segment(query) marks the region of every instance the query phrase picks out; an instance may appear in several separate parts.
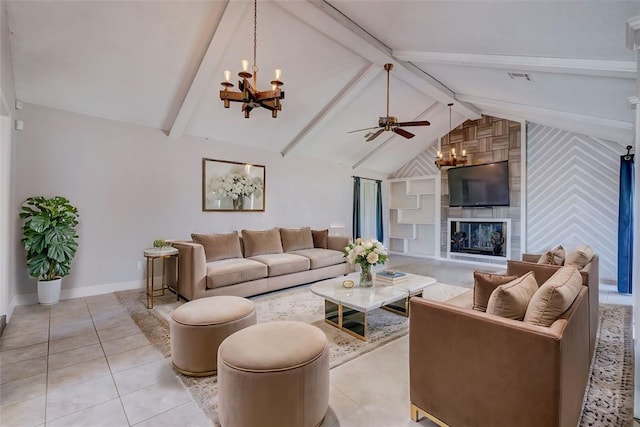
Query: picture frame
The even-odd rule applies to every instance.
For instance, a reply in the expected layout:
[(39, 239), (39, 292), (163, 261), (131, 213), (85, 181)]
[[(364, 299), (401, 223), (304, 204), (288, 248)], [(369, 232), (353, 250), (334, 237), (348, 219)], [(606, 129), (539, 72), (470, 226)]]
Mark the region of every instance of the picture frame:
[(265, 212), (266, 169), (264, 165), (260, 165), (207, 158), (202, 158), (202, 210), (208, 212)]

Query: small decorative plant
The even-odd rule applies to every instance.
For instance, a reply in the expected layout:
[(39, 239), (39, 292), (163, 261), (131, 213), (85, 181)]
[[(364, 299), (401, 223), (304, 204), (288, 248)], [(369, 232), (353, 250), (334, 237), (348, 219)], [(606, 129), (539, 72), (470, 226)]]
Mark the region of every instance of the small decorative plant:
[(466, 233), (462, 231), (460, 231), (454, 233), (451, 238), (451, 242), (455, 245), (462, 246), (463, 243), (466, 238)]
[(495, 247), (500, 246), (504, 244), (504, 238), (500, 232), (492, 232), (490, 235), (490, 242), (493, 247)]
[(169, 242), (163, 239), (158, 239), (153, 241), (153, 247), (158, 248), (166, 247), (170, 247), (172, 246), (171, 242)]
[(70, 272), (71, 263), (76, 253), (78, 245), (77, 241), (78, 236), (75, 230), (79, 216), (75, 207), (66, 198), (57, 196), (52, 198), (38, 197), (30, 197), (23, 204), (19, 216), (24, 220), (22, 228), (23, 236), (21, 241), (25, 249), (27, 263), (30, 275), (43, 281), (48, 281), (67, 276)]

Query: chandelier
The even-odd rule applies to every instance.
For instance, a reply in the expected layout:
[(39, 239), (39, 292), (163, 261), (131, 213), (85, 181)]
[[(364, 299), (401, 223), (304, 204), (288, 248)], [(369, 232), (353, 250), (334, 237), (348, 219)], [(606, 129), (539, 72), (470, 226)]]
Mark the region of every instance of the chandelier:
[[(254, 0), (254, 23), (253, 54), (253, 63), (252, 68), (253, 74), (248, 70), (249, 60), (242, 60), (242, 71), (237, 74), (242, 80), (238, 82), (239, 91), (229, 90), (234, 86), (230, 81), (231, 71), (224, 71), (225, 81), (220, 83), (225, 89), (220, 91), (220, 98), (224, 104), (224, 108), (230, 108), (230, 102), (241, 102), (245, 118), (250, 118), (250, 112), (255, 108), (260, 107), (270, 110), (272, 114), (272, 118), (277, 118), (278, 111), (281, 111), (282, 107), (280, 100), (284, 98), (284, 92), (280, 88), (284, 83), (280, 81), (281, 75), (281, 69), (275, 69), (275, 78), (270, 82), (272, 86), (270, 91), (257, 91), (257, 80), (258, 68), (256, 64), (257, 40), (257, 0)], [(249, 81), (253, 76), (253, 85)]]
[[(466, 149), (461, 149), (461, 157), (457, 157), (456, 149), (451, 146), (450, 140), (452, 128), (451, 119), (451, 108), (454, 104), (452, 103), (448, 103), (449, 111), (449, 133), (447, 136), (447, 140), (450, 150), (448, 159), (444, 159), (441, 151), (437, 151), (437, 158), (434, 164), (440, 169), (443, 167), (453, 167), (463, 165), (467, 163)], [(460, 148), (462, 148), (462, 143), (460, 143)]]

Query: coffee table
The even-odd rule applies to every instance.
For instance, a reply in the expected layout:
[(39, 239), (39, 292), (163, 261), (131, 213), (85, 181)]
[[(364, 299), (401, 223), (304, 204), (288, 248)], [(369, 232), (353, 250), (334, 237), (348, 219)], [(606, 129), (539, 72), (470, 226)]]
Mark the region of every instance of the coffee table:
[[(409, 316), (409, 299), (422, 293), (425, 288), (436, 283), (436, 279), (407, 273), (407, 280), (399, 284), (392, 285), (374, 280), (374, 286), (370, 288), (362, 288), (358, 286), (359, 273), (353, 273), (346, 276), (320, 281), (311, 286), (311, 292), (325, 299), (325, 321), (329, 324), (338, 328), (363, 341), (367, 341), (368, 330), (367, 321), (367, 313), (377, 309), (382, 308), (404, 316)], [(352, 280), (355, 284), (353, 288), (346, 288), (342, 286), (344, 280)]]

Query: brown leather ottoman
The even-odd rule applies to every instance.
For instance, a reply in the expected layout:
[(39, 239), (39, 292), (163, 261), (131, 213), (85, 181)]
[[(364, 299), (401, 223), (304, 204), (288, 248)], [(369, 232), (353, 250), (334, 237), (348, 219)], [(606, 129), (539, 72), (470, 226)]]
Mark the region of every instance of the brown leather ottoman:
[(327, 339), (324, 333), (318, 328), (305, 323), (289, 321), (277, 321), (251, 326), (230, 336), (220, 345), (218, 353), (219, 420), (223, 427), (281, 427), (285, 426), (314, 427), (321, 423), (328, 409), (329, 391), (329, 357)]
[(256, 315), (254, 303), (247, 299), (234, 296), (215, 296), (191, 301), (176, 308), (172, 314), (170, 323), (171, 351), (173, 366), (175, 370), (185, 375), (194, 376), (205, 376), (214, 374), (217, 369), (217, 354), (219, 345), (230, 335), (248, 326), (256, 325)]

